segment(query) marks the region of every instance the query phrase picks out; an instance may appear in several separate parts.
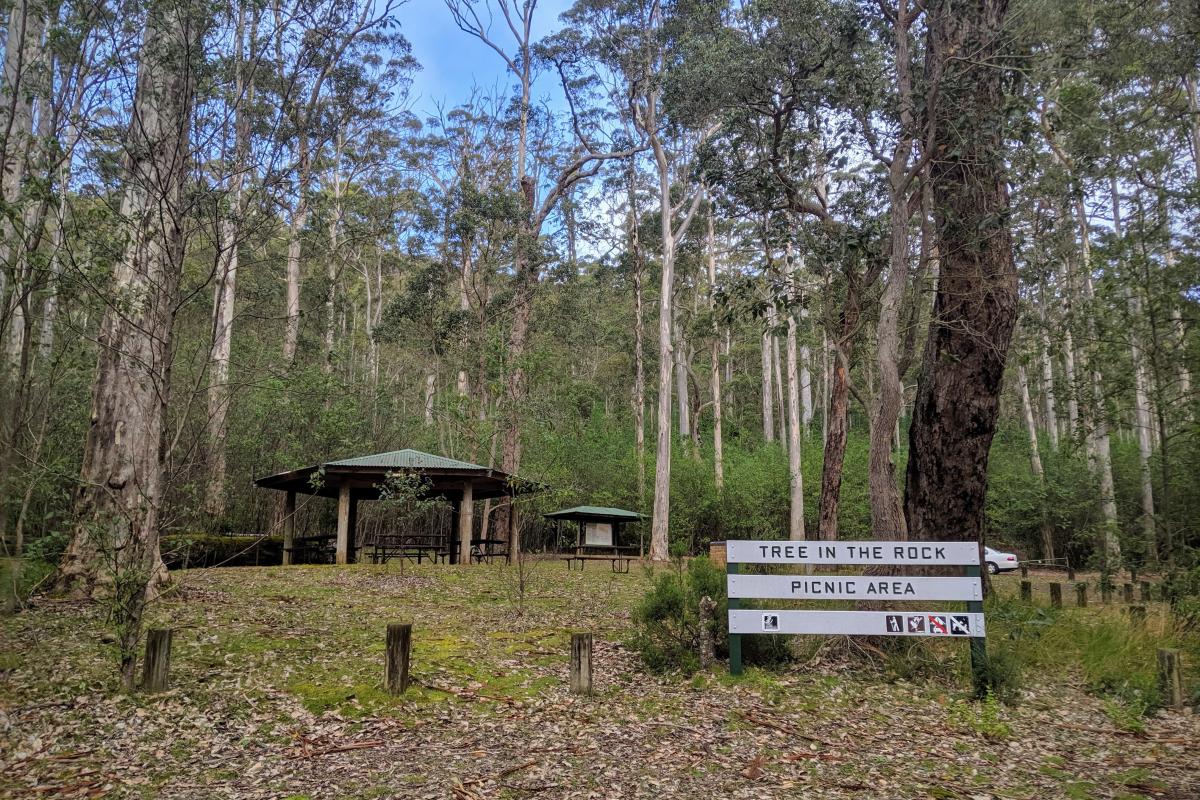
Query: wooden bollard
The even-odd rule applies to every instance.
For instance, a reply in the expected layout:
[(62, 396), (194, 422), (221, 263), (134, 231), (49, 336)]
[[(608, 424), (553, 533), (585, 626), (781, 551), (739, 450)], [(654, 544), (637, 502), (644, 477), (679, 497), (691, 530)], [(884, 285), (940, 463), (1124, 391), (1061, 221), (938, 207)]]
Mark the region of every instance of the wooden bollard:
[(1076, 581), (1076, 576), (1074, 568), (1068, 560), (1067, 567), (1067, 577), (1068, 581)]
[(1108, 584), (1102, 584), (1101, 589), (1102, 603), (1106, 605), (1111, 604), (1112, 600), (1112, 587)]
[(1087, 583), (1076, 583), (1076, 603), (1077, 607), (1087, 607)]
[(1021, 578), (1028, 578), (1028, 566), (1024, 562), (1020, 564)]
[(165, 691), (169, 684), (169, 666), (173, 633), (172, 629), (151, 629), (147, 632), (146, 647), (143, 668), (142, 690), (149, 693)]
[(412, 625), (408, 623), (388, 624), (386, 638), (386, 658), (385, 681), (387, 691), (393, 695), (403, 695), (408, 689), (410, 678), (410, 662)]
[(1063, 604), (1062, 597), (1062, 588), (1061, 583), (1053, 582), (1049, 584), (1050, 598), (1051, 606), (1055, 608), (1061, 608)]
[(1031, 582), (1027, 580), (1022, 580), (1020, 586), (1020, 596), (1022, 601), (1027, 602), (1032, 602), (1032, 586)]
[(1130, 604), (1134, 601), (1133, 584), (1131, 583), (1125, 583), (1123, 586), (1123, 600), (1126, 604)]
[(1140, 599), (1144, 602), (1148, 602), (1152, 600), (1152, 588), (1149, 581), (1140, 581)]
[(570, 688), (571, 693), (587, 695), (592, 694), (592, 667), (593, 635), (589, 633), (571, 633)]
[(1145, 626), (1146, 616), (1146, 607), (1141, 605), (1129, 605), (1128, 610), (1131, 624), (1136, 627), (1141, 628)]
[(1163, 704), (1168, 707), (1178, 707), (1183, 705), (1183, 692), (1180, 662), (1180, 654), (1178, 650), (1158, 649), (1159, 681)]
[(1128, 571), (1130, 578), (1130, 584), (1137, 583), (1137, 571), (1136, 567), (1130, 567)]

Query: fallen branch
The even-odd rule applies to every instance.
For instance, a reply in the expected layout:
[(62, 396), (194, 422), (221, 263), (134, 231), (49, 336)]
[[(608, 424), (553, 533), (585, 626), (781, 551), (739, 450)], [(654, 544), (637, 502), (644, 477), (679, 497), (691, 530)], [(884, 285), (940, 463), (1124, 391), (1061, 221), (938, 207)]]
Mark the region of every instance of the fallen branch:
[(501, 779), (515, 773), (533, 766), (538, 763), (537, 758), (516, 766), (508, 768), (498, 773), (497, 778)]
[(289, 759), (312, 758), (337, 753), (363, 749), (369, 749), (384, 746), (386, 742), (381, 739), (374, 739), (326, 748), (315, 751), (308, 751), (306, 747), (304, 752), (290, 756)]
[(746, 721), (753, 724), (780, 732), (790, 736), (821, 744), (827, 747), (836, 747), (833, 743), (821, 738), (801, 732), (791, 726), (773, 721), (752, 712), (740, 711), (736, 713)]

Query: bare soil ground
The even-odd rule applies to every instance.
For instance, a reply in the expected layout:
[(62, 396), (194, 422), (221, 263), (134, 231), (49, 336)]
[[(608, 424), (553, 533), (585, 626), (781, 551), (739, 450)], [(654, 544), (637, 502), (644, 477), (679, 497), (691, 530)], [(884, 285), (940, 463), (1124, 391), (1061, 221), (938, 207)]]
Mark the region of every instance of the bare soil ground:
[[(0, 797), (290, 798), (809, 798), (1200, 798), (1200, 718), (1188, 711), (1160, 711), (1137, 726), (1119, 727), (1105, 701), (1085, 691), (1072, 673), (1027, 676), (1019, 701), (1010, 706), (971, 704), (960, 670), (902, 681), (891, 673), (839, 664), (836, 645), (818, 648), (816, 657), (776, 670), (753, 669), (734, 681), (720, 667), (692, 678), (649, 675), (626, 645), (631, 631), (630, 610), (649, 584), (645, 570), (615, 576), (596, 563), (580, 575), (554, 561), (533, 567), (523, 597), (514, 567), (381, 566), (221, 569), (183, 573), (179, 591), (154, 605), (152, 625), (177, 628), (169, 693), (127, 697), (117, 691), (114, 645), (106, 641), (103, 607), (46, 600), (0, 622)], [(384, 628), (398, 621), (414, 622), (414, 688), (400, 699), (382, 691)], [(573, 629), (596, 632), (596, 696), (578, 697), (567, 693), (568, 639)], [(996, 577), (997, 592), (1016, 594), (1019, 575)], [(1046, 603), (1048, 575), (1037, 576), (1039, 602)], [(1073, 588), (1064, 584), (1064, 600), (1073, 603)]]

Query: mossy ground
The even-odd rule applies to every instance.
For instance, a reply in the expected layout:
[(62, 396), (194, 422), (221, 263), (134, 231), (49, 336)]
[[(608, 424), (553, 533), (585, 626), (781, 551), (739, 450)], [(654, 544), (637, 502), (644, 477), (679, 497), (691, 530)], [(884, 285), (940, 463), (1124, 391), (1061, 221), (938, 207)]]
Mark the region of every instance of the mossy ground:
[[(932, 649), (937, 665), (905, 675), (890, 667), (855, 668), (831, 656), (837, 645), (806, 647), (810, 660), (732, 680), (720, 667), (691, 677), (648, 675), (624, 644), (631, 630), (630, 611), (649, 584), (644, 570), (618, 576), (595, 565), (579, 574), (554, 561), (533, 565), (522, 598), (515, 568), (501, 565), (462, 567), (404, 565), (203, 570), (179, 574), (179, 585), (151, 608), (149, 625), (175, 628), (171, 691), (159, 696), (122, 696), (117, 690), (114, 646), (106, 643), (102, 607), (43, 599), (21, 614), (0, 619), (0, 796), (477, 798), (572, 797), (960, 797), (1041, 798), (1193, 797), (1200, 773), (1200, 721), (1188, 712), (1160, 712), (1133, 729), (1115, 724), (1110, 699), (1089, 693), (1085, 664), (1071, 669), (1068, 655), (1036, 653), (1014, 705), (970, 703), (958, 646), (945, 642)], [(383, 688), (384, 629), (389, 622), (413, 623), (413, 689), (397, 699)], [(596, 633), (596, 696), (581, 698), (567, 693), (567, 645), (573, 629)], [(1050, 641), (1079, 626), (1122, 616), (1116, 609), (1066, 610), (1046, 623)], [(1000, 576), (1000, 593), (1015, 595), (1019, 576)], [(992, 635), (1011, 638), (1015, 623), (996, 624)]]

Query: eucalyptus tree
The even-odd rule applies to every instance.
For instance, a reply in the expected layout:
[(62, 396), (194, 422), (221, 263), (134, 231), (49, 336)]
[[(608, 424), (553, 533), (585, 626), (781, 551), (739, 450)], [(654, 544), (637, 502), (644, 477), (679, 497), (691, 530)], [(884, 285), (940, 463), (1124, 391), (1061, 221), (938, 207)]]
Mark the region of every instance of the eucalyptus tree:
[[(908, 534), (915, 539), (966, 538), (982, 542), (989, 451), (996, 427), (1008, 347), (1017, 316), (1018, 284), (1008, 219), (1009, 201), (1004, 160), (1007, 130), (1006, 78), (1012, 68), (1004, 53), (1007, 0), (982, 0), (976, 3), (935, 0), (926, 5), (926, 40), (925, 85), (936, 97), (928, 110), (929, 138), (923, 146), (939, 155), (931, 162), (929, 175), (940, 256), (937, 289), (910, 430), (905, 501)], [(971, 52), (969, 61), (956, 55)]]
[(162, 566), (158, 548), (164, 483), (169, 453), (167, 407), (170, 396), (173, 337), (189, 212), (184, 190), (188, 167), (196, 77), (203, 52), (201, 45), (209, 22), (200, 6), (169, 2), (148, 5), (138, 59), (138, 75), (123, 158), (121, 216), (125, 224), (123, 252), (112, 273), (110, 292), (115, 301), (108, 304), (100, 330), (100, 352), (92, 398), (92, 411), (70, 545), (59, 570), (59, 584), (82, 595), (111, 592), (119, 635), (122, 681), (132, 689), (141, 621), (147, 595)]
[[(446, 0), (447, 7), (459, 29), (483, 42), (499, 56), (516, 82), (514, 101), (515, 111), (516, 155), (513, 161), (513, 184), (523, 204), (517, 225), (513, 255), (512, 321), (507, 340), (508, 366), (503, 397), (501, 466), (509, 474), (520, 473), (521, 452), (520, 414), (529, 390), (524, 360), (529, 343), (534, 298), (540, 281), (544, 258), (538, 247), (544, 224), (572, 187), (597, 175), (605, 161), (625, 159), (641, 149), (634, 144), (620, 143), (579, 109), (571, 105), (568, 126), (570, 143), (558, 148), (553, 136), (530, 137), (535, 120), (532, 95), (538, 54), (532, 31), (538, 0)], [(514, 508), (508, 507), (508, 529), (518, 534)]]
[(380, 4), (364, 0), (292, 0), (291, 4), (272, 3), (271, 52), (274, 73), (271, 89), (281, 115), (275, 128), (292, 149), (287, 171), (291, 179), (278, 201), (288, 214), (285, 328), (282, 351), (284, 364), (290, 366), (296, 357), (301, 324), (302, 237), (309, 219), (316, 161), (324, 147), (331, 143), (356, 109), (331, 102), (330, 93), (337, 81), (351, 75), (355, 69), (378, 61), (381, 53), (396, 53), (406, 57), (408, 47), (401, 34), (394, 30), (394, 13), (404, 0), (385, 0)]
[[(830, 372), (830, 397), (819, 515), (820, 536), (836, 539), (842, 470), (848, 433), (852, 365), (869, 291), (881, 272), (878, 235), (868, 199), (872, 189), (860, 166), (851, 162), (848, 136), (838, 128), (863, 49), (868, 46), (852, 4), (826, 0), (795, 2), (756, 0), (732, 10), (717, 0), (700, 0), (680, 5), (679, 61), (667, 96), (673, 114), (686, 121), (714, 115), (720, 125), (706, 149), (706, 176), (757, 215), (784, 214), (789, 238), (801, 233), (810, 257), (786, 261), (789, 270), (802, 262), (842, 296), (826, 292), (825, 326), (837, 358)], [(793, 313), (799, 299), (792, 292), (804, 276), (788, 274), (779, 284), (785, 291), (773, 300)], [(801, 505), (798, 458), (793, 460), (792, 506)], [(793, 512), (792, 537), (803, 537), (802, 515)]]

